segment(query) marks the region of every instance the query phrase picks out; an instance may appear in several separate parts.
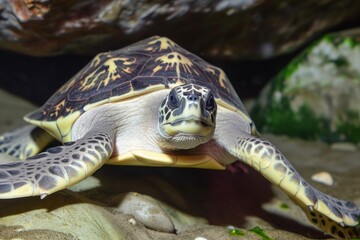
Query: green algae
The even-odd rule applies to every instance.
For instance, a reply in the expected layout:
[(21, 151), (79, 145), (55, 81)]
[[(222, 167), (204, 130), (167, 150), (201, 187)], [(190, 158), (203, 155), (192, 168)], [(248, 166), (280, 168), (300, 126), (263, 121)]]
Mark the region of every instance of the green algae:
[(229, 230), (229, 235), (234, 236), (244, 236), (245, 234), (245, 232), (237, 228), (234, 228)]
[(273, 239), (269, 237), (265, 234), (264, 230), (257, 226), (253, 228), (248, 231), (255, 233), (261, 237), (263, 238), (261, 239), (268, 240), (273, 240)]

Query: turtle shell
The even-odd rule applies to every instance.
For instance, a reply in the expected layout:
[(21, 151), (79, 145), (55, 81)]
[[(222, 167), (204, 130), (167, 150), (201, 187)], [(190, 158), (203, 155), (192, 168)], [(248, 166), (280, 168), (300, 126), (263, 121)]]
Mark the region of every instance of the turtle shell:
[(120, 101), (127, 98), (166, 88), (171, 88), (177, 85), (192, 83), (206, 86), (212, 89), (217, 103), (242, 114), (245, 119), (251, 121), (242, 103), (225, 74), (222, 70), (206, 62), (197, 56), (184, 49), (169, 39), (164, 37), (154, 36), (118, 50), (99, 54), (86, 66), (66, 83), (41, 107), (35, 111), (25, 116), (25, 120), (45, 129), (59, 140), (65, 142), (71, 140), (69, 135), (72, 125), (81, 114), (90, 109), (106, 103)]

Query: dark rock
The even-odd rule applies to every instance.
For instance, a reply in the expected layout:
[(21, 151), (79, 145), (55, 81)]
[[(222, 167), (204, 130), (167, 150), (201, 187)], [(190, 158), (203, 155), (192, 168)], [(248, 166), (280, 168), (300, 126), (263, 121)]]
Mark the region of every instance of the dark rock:
[(36, 56), (42, 56), (66, 53), (94, 54), (105, 50), (116, 49), (151, 35), (165, 35), (192, 51), (214, 58), (227, 58), (236, 59), (246, 57), (269, 57), (292, 50), (321, 32), (342, 23), (357, 20), (360, 9), (360, 3), (349, 0), (337, 1), (299, 1), (295, 0), (279, 1), (254, 0), (250, 1), (230, 1), (226, 0), (218, 1), (211, 0), (194, 1), (160, 1), (138, 0), (134, 1), (114, 0), (69, 0), (43, 0), (39, 1), (17, 0), (0, 0), (0, 48)]

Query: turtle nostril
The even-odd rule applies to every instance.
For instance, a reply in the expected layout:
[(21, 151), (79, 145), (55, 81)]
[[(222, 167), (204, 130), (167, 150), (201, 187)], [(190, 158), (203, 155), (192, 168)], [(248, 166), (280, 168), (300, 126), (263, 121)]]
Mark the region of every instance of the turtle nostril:
[(193, 101), (198, 101), (199, 100), (199, 96), (198, 96), (195, 94), (190, 94), (189, 96), (188, 94), (188, 98), (187, 96), (188, 100)]

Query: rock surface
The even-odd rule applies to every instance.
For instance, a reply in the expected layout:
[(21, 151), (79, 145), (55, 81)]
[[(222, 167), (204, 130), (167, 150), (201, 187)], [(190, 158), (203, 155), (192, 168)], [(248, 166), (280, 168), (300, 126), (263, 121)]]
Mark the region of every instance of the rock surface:
[(260, 131), (282, 134), (309, 139), (319, 139), (329, 143), (338, 142), (351, 142), (356, 143), (360, 142), (360, 42), (360, 28), (355, 30), (328, 34), (321, 38), (305, 50), (288, 64), (280, 74), (273, 79), (263, 91), (251, 113)]
[(119, 230), (116, 222), (112, 221), (111, 213), (99, 203), (93, 202), (83, 198), (79, 195), (64, 191), (58, 194), (51, 196), (43, 201), (41, 201), (37, 198), (22, 199), (10, 200), (6, 200), (2, 201), (1, 219), (0, 221), (1, 225), (10, 226), (21, 226), (21, 231), (28, 231), (37, 230), (48, 234), (47, 239), (54, 239), (58, 235), (75, 237), (81, 239), (124, 239), (124, 234)]
[(18, 98), (16, 98), (12, 95), (0, 89), (0, 126), (0, 131), (1, 133), (12, 130), (19, 127), (24, 125), (25, 123), (23, 119), (24, 114), (33, 111), (36, 107), (30, 103), (29, 103)]
[(112, 197), (111, 202), (115, 202), (117, 206), (116, 209), (121, 213), (133, 215), (135, 219), (144, 224), (148, 228), (163, 232), (171, 233), (175, 233), (175, 228), (174, 224), (171, 219), (167, 214), (161, 207), (156, 200), (148, 196), (136, 193), (129, 193), (127, 194), (120, 194)]
[(338, 24), (357, 19), (360, 9), (360, 3), (351, 0), (335, 1), (322, 0), (318, 1), (299, 1), (295, 0), (271, 1), (252, 0), (236, 1), (223, 0), (219, 1), (209, 0), (193, 1), (162, 1), (140, 0), (129, 1), (121, 0), (84, 0), (78, 1), (56, 0), (29, 1), (25, 0), (0, 0), (0, 48), (37, 56), (53, 55), (66, 52), (95, 54), (101, 51), (118, 48), (151, 35), (165, 35), (192, 51), (214, 58), (229, 58), (236, 59), (246, 57), (269, 57), (292, 50), (321, 32)]
[[(132, 239), (137, 240), (164, 239), (187, 239), (192, 240), (201, 237), (207, 239), (264, 239), (255, 233), (253, 229), (261, 229), (270, 239), (295, 239), (324, 238), (323, 234), (303, 225), (308, 223), (303, 213), (289, 199), (285, 194), (276, 188), (272, 188), (260, 175), (250, 169), (248, 173), (191, 169), (166, 169), (130, 167), (104, 166), (91, 177), (70, 188), (51, 195), (42, 200), (38, 197), (8, 200), (1, 200), (0, 217), (0, 239), (27, 239)], [(278, 146), (307, 180), (322, 191), (341, 198), (351, 200), (360, 205), (360, 178), (358, 172), (360, 165), (358, 158), (360, 151), (356, 149), (351, 151), (335, 150), (324, 144), (291, 139), (284, 137), (265, 135), (271, 142)], [(137, 191), (139, 194), (130, 193), (135, 203), (140, 201), (148, 209), (156, 205), (161, 207), (160, 215), (166, 215), (167, 220), (173, 223), (176, 232), (168, 233), (146, 227), (134, 216), (135, 207), (125, 214), (118, 210), (122, 200), (118, 194)], [(0, 91), (0, 99), (8, 98), (7, 103), (2, 104), (0, 110), (0, 119), (7, 119), (12, 123), (18, 120), (18, 115), (31, 106), (17, 98)], [(321, 171), (327, 171), (333, 176), (334, 184), (329, 186), (312, 181), (310, 176)], [(19, 111), (3, 111), (8, 104), (19, 107)], [(249, 229), (247, 230), (234, 228), (226, 229), (226, 224)], [(1, 123), (3, 130), (15, 125)], [(209, 225), (204, 218), (211, 224), (216, 224), (221, 226)], [(260, 209), (263, 204), (265, 210)]]

